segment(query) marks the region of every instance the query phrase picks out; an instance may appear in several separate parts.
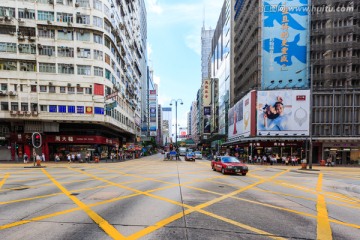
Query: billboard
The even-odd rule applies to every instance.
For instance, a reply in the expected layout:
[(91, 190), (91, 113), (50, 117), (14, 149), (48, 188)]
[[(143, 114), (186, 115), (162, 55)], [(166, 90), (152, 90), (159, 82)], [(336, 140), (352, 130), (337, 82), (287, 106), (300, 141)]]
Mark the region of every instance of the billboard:
[(255, 109), (251, 107), (253, 102), (254, 102), (252, 92), (249, 92), (249, 93), (236, 103), (233, 107), (229, 109), (228, 114), (228, 125), (229, 123), (228, 132), (228, 139), (230, 140), (233, 138), (242, 136), (243, 137), (249, 137), (251, 132), (251, 123), (253, 118), (253, 116), (252, 112), (256, 110)]
[(307, 67), (307, 44), (309, 36), (308, 27), (308, 0), (294, 0), (290, 1), (276, 0), (263, 0), (262, 34), (263, 38), (262, 47), (262, 73), (261, 88), (264, 90), (290, 88), (308, 88), (309, 85), (307, 75), (307, 71), (303, 70)]
[(294, 136), (309, 135), (309, 122), (310, 100), (310, 90), (275, 90), (271, 91), (259, 91), (257, 99), (257, 135), (278, 135), (282, 136), (289, 135)]
[(203, 120), (204, 120), (203, 125), (203, 133), (206, 134), (210, 134), (211, 132), (211, 107), (204, 107), (203, 110), (204, 115)]

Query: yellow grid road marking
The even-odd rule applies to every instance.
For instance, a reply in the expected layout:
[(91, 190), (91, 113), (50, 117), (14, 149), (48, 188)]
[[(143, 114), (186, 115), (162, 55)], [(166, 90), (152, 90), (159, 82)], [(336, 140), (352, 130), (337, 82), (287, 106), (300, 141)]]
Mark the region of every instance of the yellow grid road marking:
[[(178, 219), (195, 211), (198, 211), (204, 208), (221, 201), (225, 199), (240, 193), (260, 184), (261, 184), (267, 181), (267, 178), (256, 183), (252, 184), (240, 189), (233, 192), (207, 202), (199, 205), (195, 207), (191, 207), (183, 212), (181, 212), (170, 217), (159, 222), (158, 222), (153, 226), (148, 227), (128, 237), (128, 239), (137, 239), (146, 235)], [(286, 170), (286, 171), (281, 172), (269, 178), (269, 180), (277, 177), (289, 171), (290, 170)], [(256, 229), (252, 229), (256, 232), (258, 230), (260, 235), (264, 233), (264, 232), (260, 230)], [(267, 233), (267, 235), (272, 235), (274, 234)], [(227, 220), (231, 221), (230, 219)]]
[(323, 173), (319, 173), (318, 181), (316, 189), (319, 194), (318, 193), (318, 197), (317, 206), (316, 204), (318, 214), (317, 215), (317, 239), (322, 239), (331, 240), (332, 238), (332, 233), (329, 221), (328, 213), (327, 211), (325, 198), (323, 194), (321, 194), (322, 188)]
[(42, 169), (43, 173), (64, 193), (67, 196), (85, 212), (95, 223), (97, 223), (100, 228), (104, 230), (104, 232), (108, 234), (111, 238), (116, 239), (125, 239), (123, 235), (119, 233), (117, 229), (110, 224), (108, 222), (95, 212), (88, 206), (77, 198), (77, 197), (71, 195), (71, 193), (64, 187), (58, 182), (44, 169)]
[(1, 189), (7, 179), (10, 175), (8, 172), (7, 174), (5, 174), (4, 178), (1, 180), (0, 185), (0, 189)]

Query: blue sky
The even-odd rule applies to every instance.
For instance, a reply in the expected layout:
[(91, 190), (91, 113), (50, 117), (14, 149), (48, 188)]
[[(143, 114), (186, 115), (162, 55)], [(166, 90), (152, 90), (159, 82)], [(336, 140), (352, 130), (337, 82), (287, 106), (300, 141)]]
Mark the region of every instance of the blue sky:
[[(197, 91), (201, 85), (201, 28), (203, 24), (204, 15), (203, 13), (205, 8), (205, 25), (206, 29), (215, 28), (223, 2), (222, 0), (184, 0), (180, 1), (172, 0), (146, 0), (148, 32), (148, 53), (149, 65), (154, 71), (154, 76), (155, 82), (159, 84), (159, 103), (164, 107), (168, 107), (170, 103), (171, 99), (182, 99), (185, 105), (178, 105), (178, 124), (182, 127), (186, 127), (186, 114), (190, 109), (191, 103), (195, 100)], [(175, 108), (173, 104), (173, 124), (175, 124)]]

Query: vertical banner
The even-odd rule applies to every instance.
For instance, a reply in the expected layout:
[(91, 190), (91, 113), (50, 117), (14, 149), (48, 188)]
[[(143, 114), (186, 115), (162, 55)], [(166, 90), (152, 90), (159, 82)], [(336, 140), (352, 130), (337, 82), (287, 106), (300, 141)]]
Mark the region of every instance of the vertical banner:
[(149, 124), (150, 136), (157, 136), (157, 97), (156, 90), (149, 90)]
[(203, 132), (205, 134), (210, 134), (211, 132), (211, 107), (205, 107), (203, 108), (204, 112), (203, 110), (204, 116), (204, 120), (203, 127), (204, 125)]
[(203, 106), (206, 107), (211, 105), (211, 81), (209, 80), (203, 80), (202, 90), (203, 98)]
[(263, 15), (262, 34), (263, 38), (262, 49), (262, 79), (261, 86), (263, 90), (270, 89), (296, 88), (308, 88), (309, 84), (308, 82), (306, 69), (307, 65), (307, 44), (309, 36), (308, 29), (309, 14), (308, 7), (308, 0), (263, 0)]

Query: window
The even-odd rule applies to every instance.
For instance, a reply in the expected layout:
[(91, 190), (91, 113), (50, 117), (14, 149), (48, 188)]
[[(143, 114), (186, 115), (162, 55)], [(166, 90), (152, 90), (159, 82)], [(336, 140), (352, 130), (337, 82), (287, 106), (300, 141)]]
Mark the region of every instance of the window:
[(11, 102), (11, 110), (14, 111), (18, 111), (19, 109), (18, 103), (17, 102), (15, 103), (16, 102)]
[(94, 67), (94, 76), (101, 76), (102, 78), (103, 74), (103, 68), (99, 67)]
[(80, 31), (76, 32), (77, 40), (80, 41), (90, 41), (90, 33), (88, 32), (84, 32), (84, 30), (78, 30)]
[(37, 92), (37, 86), (35, 85), (31, 85), (30, 88), (31, 92)]
[(106, 37), (105, 38), (105, 46), (109, 48), (110, 50), (111, 43), (110, 39)]
[(0, 52), (11, 52), (15, 53), (17, 52), (16, 43), (12, 43), (0, 42)]
[(40, 45), (39, 43), (38, 47), (39, 51), (39, 55), (41, 55), (54, 56), (55, 54), (55, 47), (53, 46), (48, 46)]
[(103, 43), (103, 39), (101, 35), (94, 34), (94, 43), (104, 44)]
[(45, 27), (41, 28), (38, 28), (38, 34), (39, 38), (47, 38), (54, 39), (55, 37), (55, 31), (51, 29), (48, 29)]
[(39, 63), (39, 72), (54, 73), (56, 73), (56, 64), (54, 63)]
[(78, 58), (86, 58), (90, 59), (91, 57), (91, 53), (90, 49), (78, 48), (77, 55)]
[(57, 22), (61, 22), (72, 23), (73, 21), (73, 14), (67, 13), (58, 12), (57, 15)]
[(111, 33), (111, 27), (109, 23), (105, 21), (104, 25), (104, 29), (109, 33)]
[(1, 87), (2, 92), (3, 91), (7, 91), (8, 87), (7, 88), (7, 84), (3, 83), (0, 85)]
[(17, 69), (17, 62), (15, 61), (4, 60), (0, 60), (0, 70), (5, 70), (16, 71)]
[(57, 105), (49, 105), (49, 112), (57, 112)]
[(8, 102), (1, 102), (1, 110), (4, 111), (8, 111), (9, 110), (9, 106)]
[(84, 88), (82, 87), (77, 87), (77, 94), (83, 94), (84, 92)]
[(102, 2), (99, 0), (93, 0), (93, 7), (98, 10), (102, 11)]
[(58, 73), (61, 74), (74, 74), (74, 65), (70, 64), (58, 64)]
[(26, 9), (20, 9), (19, 7), (18, 12), (18, 16), (19, 18), (30, 19), (35, 19), (35, 12), (34, 10), (25, 8)]
[(56, 87), (54, 86), (49, 86), (49, 93), (56, 93)]
[(58, 30), (58, 35), (57, 39), (60, 40), (66, 40), (73, 41), (74, 39), (73, 35), (73, 31), (70, 31), (66, 29), (62, 29), (64, 30)]
[(89, 88), (85, 88), (85, 94), (92, 94), (92, 88), (91, 87)]
[(93, 16), (93, 25), (100, 28), (103, 28), (103, 19), (99, 17)]
[(49, 111), (48, 110), (48, 105), (40, 105), (40, 111), (45, 112)]
[(110, 64), (110, 60), (111, 62), (110, 57), (109, 55), (105, 53), (105, 61), (109, 66)]
[(73, 87), (68, 87), (68, 94), (75, 94), (75, 88)]
[(66, 113), (66, 106), (60, 105), (58, 107), (58, 112), (62, 113)]
[(68, 106), (68, 113), (75, 113), (75, 106)]
[(76, 0), (76, 4), (80, 5), (78, 6), (81, 7), (90, 7), (89, 0)]
[(111, 72), (109, 70), (105, 69), (105, 78), (109, 80), (111, 79)]
[(18, 45), (19, 51), (19, 53), (30, 54), (36, 54), (36, 45), (34, 44), (20, 44)]
[(47, 86), (43, 85), (40, 85), (40, 92), (47, 92)]
[(36, 70), (36, 63), (34, 62), (20, 62), (20, 71), (22, 71), (35, 72)]
[(78, 65), (77, 68), (77, 74), (80, 75), (89, 75), (90, 77), (91, 73), (91, 66), (82, 65)]
[(38, 11), (38, 20), (49, 21), (54, 21), (54, 12), (46, 11)]
[(11, 17), (15, 18), (15, 8), (5, 7), (0, 7), (0, 16), (3, 17)]
[(76, 23), (81, 24), (90, 24), (90, 16), (88, 15), (77, 14), (76, 17)]
[(60, 87), (60, 93), (66, 93), (66, 88), (64, 87)]
[(74, 57), (74, 48), (70, 47), (60, 46), (58, 48), (58, 57)]
[(103, 58), (103, 52), (99, 50), (94, 50), (94, 59), (97, 60), (101, 60), (102, 62)]

